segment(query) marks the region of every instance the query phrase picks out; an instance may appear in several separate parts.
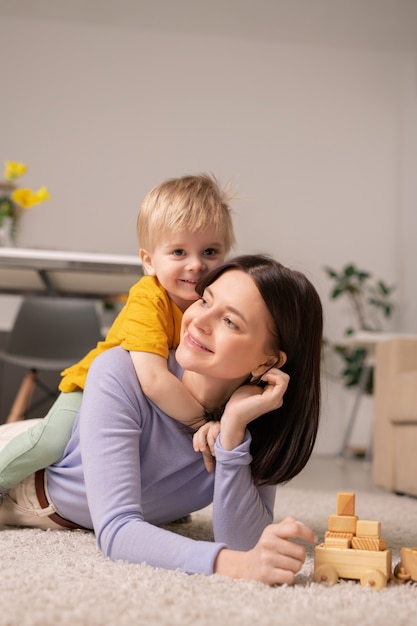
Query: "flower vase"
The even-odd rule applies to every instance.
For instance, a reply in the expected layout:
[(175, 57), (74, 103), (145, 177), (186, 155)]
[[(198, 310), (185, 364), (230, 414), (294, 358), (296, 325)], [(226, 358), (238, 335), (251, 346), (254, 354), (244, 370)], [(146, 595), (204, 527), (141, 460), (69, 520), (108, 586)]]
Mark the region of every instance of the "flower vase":
[(16, 185), (12, 182), (6, 181), (0, 181), (0, 247), (11, 247), (15, 245), (16, 224), (15, 222), (17, 213), (15, 204), (11, 198), (12, 192), (16, 189)]
[(14, 247), (15, 245), (13, 234), (13, 229), (14, 225), (13, 222), (13, 218), (7, 216), (3, 218), (0, 224), (0, 247)]

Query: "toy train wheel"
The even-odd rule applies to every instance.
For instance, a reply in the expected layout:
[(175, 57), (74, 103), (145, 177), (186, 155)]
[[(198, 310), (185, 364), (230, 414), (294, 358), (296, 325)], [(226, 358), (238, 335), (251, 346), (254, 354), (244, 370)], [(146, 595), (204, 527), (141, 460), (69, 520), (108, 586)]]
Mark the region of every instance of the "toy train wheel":
[(379, 590), (387, 586), (387, 578), (383, 572), (379, 570), (370, 570), (362, 574), (360, 578), (360, 582), (363, 587), (368, 585), (373, 588)]
[(400, 583), (404, 583), (410, 580), (411, 579), (411, 575), (406, 571), (401, 562), (400, 562), (395, 566), (393, 575), (395, 582)]
[(339, 578), (338, 574), (335, 568), (330, 565), (321, 565), (317, 567), (314, 573), (314, 581), (321, 583), (327, 583), (332, 585), (337, 583)]

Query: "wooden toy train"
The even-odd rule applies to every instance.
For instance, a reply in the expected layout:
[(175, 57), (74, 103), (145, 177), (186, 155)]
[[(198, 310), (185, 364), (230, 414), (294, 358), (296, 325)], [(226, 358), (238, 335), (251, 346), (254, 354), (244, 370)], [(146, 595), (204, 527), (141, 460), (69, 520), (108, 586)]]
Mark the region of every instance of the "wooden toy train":
[(402, 583), (411, 580), (417, 583), (417, 548), (409, 548), (405, 547), (401, 549), (401, 560), (392, 572), (392, 551), (386, 545), (386, 541), (381, 538), (381, 522), (371, 520), (360, 520), (355, 514), (355, 494), (350, 492), (338, 492), (337, 497), (336, 514), (328, 516), (328, 529), (324, 537), (324, 542), (315, 547), (314, 562), (314, 581), (335, 584), (341, 578), (360, 580), (363, 586), (368, 585), (375, 589), (381, 589), (386, 586), (388, 581), (392, 580), (397, 583)]

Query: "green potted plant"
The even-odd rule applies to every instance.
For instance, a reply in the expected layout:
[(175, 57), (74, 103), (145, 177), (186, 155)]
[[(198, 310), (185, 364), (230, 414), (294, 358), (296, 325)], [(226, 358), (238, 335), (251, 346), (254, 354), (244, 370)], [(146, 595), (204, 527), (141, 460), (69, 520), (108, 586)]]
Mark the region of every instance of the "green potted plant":
[[(370, 272), (359, 269), (354, 263), (348, 263), (339, 271), (327, 266), (323, 268), (333, 284), (330, 293), (330, 298), (334, 300), (343, 297), (350, 303), (356, 322), (356, 326), (349, 326), (344, 332), (344, 336), (348, 337), (359, 331), (382, 331), (384, 320), (390, 318), (395, 305), (392, 299), (392, 293), (396, 287), (389, 286), (382, 280), (375, 280)], [(326, 339), (324, 343), (340, 356), (343, 362), (341, 373), (345, 386), (350, 387), (356, 386), (359, 382), (367, 352), (365, 348), (350, 347), (342, 342), (331, 343)], [(365, 389), (368, 394), (373, 392), (373, 368), (370, 368), (369, 374)]]

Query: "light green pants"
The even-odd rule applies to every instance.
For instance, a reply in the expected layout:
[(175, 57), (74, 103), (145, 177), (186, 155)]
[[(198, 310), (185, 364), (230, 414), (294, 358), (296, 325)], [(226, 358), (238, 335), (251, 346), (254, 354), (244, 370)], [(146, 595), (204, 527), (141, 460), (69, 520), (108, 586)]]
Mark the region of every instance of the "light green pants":
[(48, 466), (60, 459), (70, 438), (74, 421), (81, 405), (83, 391), (76, 391), (69, 393), (61, 393), (43, 420), (11, 440), (0, 453), (0, 492), (14, 487), (25, 478), (38, 470)]

